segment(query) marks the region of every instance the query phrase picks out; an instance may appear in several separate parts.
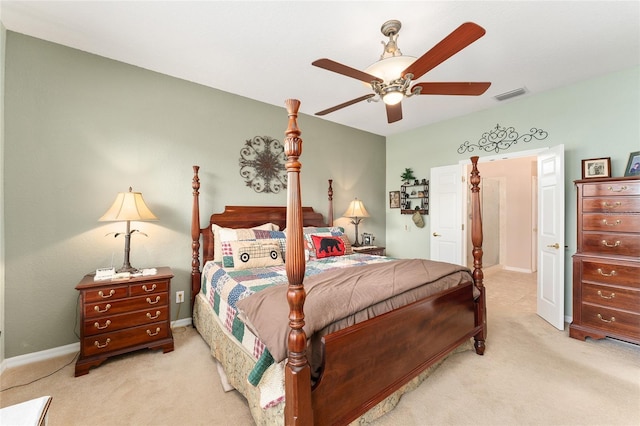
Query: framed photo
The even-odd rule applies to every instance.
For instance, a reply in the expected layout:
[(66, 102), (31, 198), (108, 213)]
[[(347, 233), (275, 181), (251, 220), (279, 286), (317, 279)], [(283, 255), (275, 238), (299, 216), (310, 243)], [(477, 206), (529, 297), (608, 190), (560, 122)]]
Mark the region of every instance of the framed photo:
[(582, 179), (596, 178), (611, 177), (611, 161), (609, 156), (605, 158), (591, 159), (582, 160)]
[(363, 237), (363, 244), (364, 246), (368, 246), (372, 245), (371, 242), (371, 237), (366, 235), (364, 236)]
[(624, 176), (640, 176), (640, 151), (630, 153)]
[(400, 191), (390, 191), (389, 194), (389, 207), (392, 208), (400, 208)]

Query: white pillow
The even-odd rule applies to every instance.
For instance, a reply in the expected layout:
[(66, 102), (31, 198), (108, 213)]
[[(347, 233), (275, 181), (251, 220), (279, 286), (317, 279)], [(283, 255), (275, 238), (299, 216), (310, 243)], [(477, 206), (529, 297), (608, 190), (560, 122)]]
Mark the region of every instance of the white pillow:
[[(222, 244), (219, 232), (221, 228), (222, 229), (231, 229), (229, 228), (223, 228), (215, 224), (211, 224), (214, 237), (214, 262), (222, 262), (223, 258), (222, 253)], [(275, 224), (271, 223), (267, 223), (260, 225), (250, 229), (264, 230), (275, 231), (279, 231), (279, 226)]]

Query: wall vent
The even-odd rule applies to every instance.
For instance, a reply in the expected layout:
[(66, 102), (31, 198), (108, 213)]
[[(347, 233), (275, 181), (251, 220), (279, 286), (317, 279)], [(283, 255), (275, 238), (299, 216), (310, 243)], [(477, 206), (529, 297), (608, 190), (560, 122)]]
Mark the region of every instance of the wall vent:
[(522, 87), (524, 88), (519, 88), (494, 96), (495, 100), (502, 101), (527, 93), (527, 92), (526, 88)]

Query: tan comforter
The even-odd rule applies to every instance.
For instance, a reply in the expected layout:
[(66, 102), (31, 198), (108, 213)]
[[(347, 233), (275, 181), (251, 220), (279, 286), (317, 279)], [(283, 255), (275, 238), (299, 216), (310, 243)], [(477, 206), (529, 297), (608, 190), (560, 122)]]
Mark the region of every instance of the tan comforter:
[[(311, 341), (319, 341), (321, 336), (403, 306), (473, 279), (468, 268), (457, 265), (420, 259), (406, 259), (332, 271), (308, 277), (304, 283), (307, 295), (304, 308), (305, 316), (304, 331), (308, 337), (312, 336)], [(288, 316), (289, 308), (286, 297), (287, 285), (278, 285), (253, 294), (237, 302), (237, 307), (240, 312), (240, 316), (266, 346), (277, 363), (287, 357), (287, 339), (289, 332)]]

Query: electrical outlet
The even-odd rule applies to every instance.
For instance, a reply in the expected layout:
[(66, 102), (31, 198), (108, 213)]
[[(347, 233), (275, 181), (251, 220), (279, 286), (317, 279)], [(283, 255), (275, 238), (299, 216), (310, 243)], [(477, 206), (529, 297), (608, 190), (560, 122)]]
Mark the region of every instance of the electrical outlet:
[(184, 291), (176, 291), (176, 303), (183, 303), (184, 301)]

